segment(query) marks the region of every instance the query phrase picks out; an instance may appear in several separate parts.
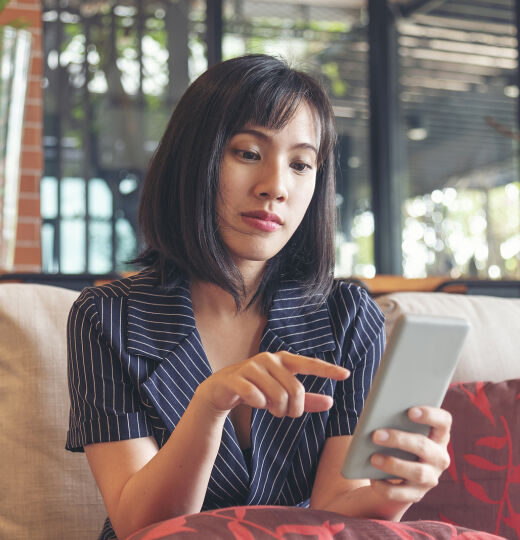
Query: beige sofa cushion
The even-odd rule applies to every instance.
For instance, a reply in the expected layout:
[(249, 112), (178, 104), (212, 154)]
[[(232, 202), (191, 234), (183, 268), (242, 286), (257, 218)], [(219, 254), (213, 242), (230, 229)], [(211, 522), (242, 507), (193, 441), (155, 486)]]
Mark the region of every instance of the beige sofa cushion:
[(84, 454), (72, 454), (64, 449), (68, 420), (69, 403), (66, 368), (66, 322), (69, 309), (78, 294), (74, 291), (49, 286), (29, 284), (0, 284), (0, 435), (0, 479), (0, 538), (19, 539), (96, 539), (103, 524), (105, 513), (101, 498), (95, 485)]
[(501, 298), (488, 296), (465, 295), (431, 292), (398, 292), (377, 297), (376, 301), (386, 316), (386, 324), (387, 336), (391, 336), (392, 329), (398, 317), (403, 313), (438, 315), (466, 318), (472, 324), (452, 382), (497, 381), (520, 378), (520, 299)]

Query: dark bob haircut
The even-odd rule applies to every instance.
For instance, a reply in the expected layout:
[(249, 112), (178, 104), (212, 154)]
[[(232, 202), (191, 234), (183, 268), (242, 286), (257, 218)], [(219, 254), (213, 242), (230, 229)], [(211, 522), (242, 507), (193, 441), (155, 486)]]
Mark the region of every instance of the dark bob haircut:
[(307, 104), (313, 112), (320, 132), (316, 186), (312, 199), (302, 222), (284, 248), (268, 262), (260, 285), (253, 300), (259, 299), (264, 313), (268, 311), (280, 279), (297, 279), (303, 284), (309, 300), (329, 293), (333, 283), (335, 217), (334, 145), (336, 136), (331, 105), (322, 87), (309, 75), (293, 69), (281, 60), (265, 55), (249, 55), (222, 62), (212, 67), (191, 84), (176, 106), (150, 164), (140, 200), (139, 220), (146, 247), (135, 262), (158, 271), (163, 284), (167, 284), (170, 272), (216, 284), (234, 297), (238, 309), (243, 308), (245, 290), (242, 278), (218, 231), (216, 211), (221, 163), (225, 147), (231, 137), (247, 124), (280, 130), (289, 122), (302, 103)]

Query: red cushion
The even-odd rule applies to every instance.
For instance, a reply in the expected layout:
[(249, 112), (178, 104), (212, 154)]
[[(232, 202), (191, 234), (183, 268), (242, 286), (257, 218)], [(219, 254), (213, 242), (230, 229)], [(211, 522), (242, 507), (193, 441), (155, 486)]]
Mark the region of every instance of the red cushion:
[(441, 476), (439, 485), (428, 493), (423, 500), (412, 506), (404, 516), (406, 520), (426, 519), (443, 521), (504, 536), (509, 539), (520, 538), (520, 379), (497, 383), (454, 384), (448, 391), (442, 406), (453, 414), (450, 450), (452, 461), (450, 468)]
[(427, 521), (400, 523), (375, 520), (350, 518), (331, 512), (291, 507), (263, 506), (237, 507), (214, 510), (171, 519), (148, 527), (131, 536), (128, 540), (187, 539), (202, 538), (206, 540), (270, 540), (274, 539), (295, 540), (307, 538), (321, 540), (329, 539), (340, 540), (367, 540), (428, 539), (493, 540), (499, 537), (482, 532), (477, 532), (443, 523)]

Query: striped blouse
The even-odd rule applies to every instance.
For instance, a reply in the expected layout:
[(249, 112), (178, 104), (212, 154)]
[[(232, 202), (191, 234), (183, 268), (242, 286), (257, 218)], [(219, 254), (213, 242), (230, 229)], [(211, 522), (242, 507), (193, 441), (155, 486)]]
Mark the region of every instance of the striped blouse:
[[(152, 271), (146, 270), (136, 275), (99, 287), (85, 289), (71, 308), (68, 323), (68, 374), (71, 405), (66, 447), (70, 451), (82, 451), (85, 445), (153, 435), (160, 449), (179, 421), (199, 384), (212, 374), (194, 319), (188, 281), (179, 278), (163, 288)], [(299, 418), (275, 418), (267, 410), (253, 409), (251, 421), (251, 473), (248, 468), (229, 417), (225, 421), (221, 442), (208, 485), (203, 510), (236, 505), (308, 505), (320, 452), (327, 437), (352, 434), (384, 348), (384, 317), (366, 291), (354, 285), (338, 282), (325, 302), (299, 307), (303, 292), (296, 281), (282, 282), (274, 298), (260, 344), (260, 351), (276, 352), (282, 350), (322, 359), (349, 368), (352, 376), (340, 382), (309, 375), (297, 376), (308, 392), (329, 394), (334, 402), (330, 410), (319, 413), (305, 413)], [(109, 524), (105, 528), (104, 538), (115, 538)]]

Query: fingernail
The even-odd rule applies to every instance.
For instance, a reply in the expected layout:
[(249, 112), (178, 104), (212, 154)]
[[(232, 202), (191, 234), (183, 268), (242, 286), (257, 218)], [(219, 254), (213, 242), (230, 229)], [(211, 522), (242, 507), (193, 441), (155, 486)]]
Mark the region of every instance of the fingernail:
[(417, 419), (421, 417), (422, 415), (422, 411), (420, 408), (414, 407), (410, 409), (410, 416), (413, 418)]
[(382, 466), (384, 462), (383, 458), (382, 457), (378, 455), (374, 455), (371, 460), (373, 465), (380, 466)]
[(383, 430), (377, 430), (374, 435), (374, 438), (376, 442), (383, 442), (389, 439), (389, 434), (387, 431)]

